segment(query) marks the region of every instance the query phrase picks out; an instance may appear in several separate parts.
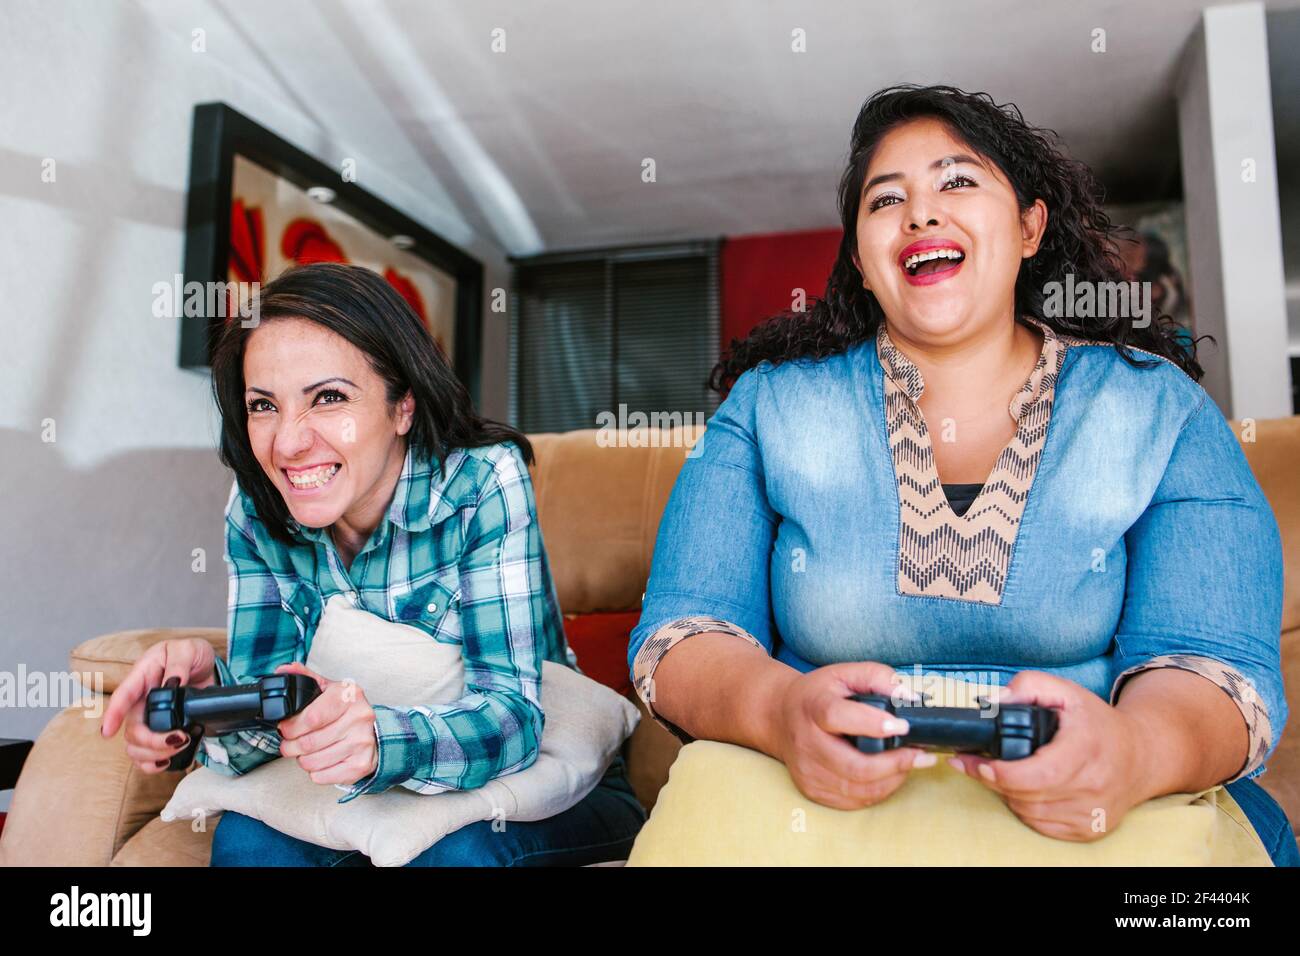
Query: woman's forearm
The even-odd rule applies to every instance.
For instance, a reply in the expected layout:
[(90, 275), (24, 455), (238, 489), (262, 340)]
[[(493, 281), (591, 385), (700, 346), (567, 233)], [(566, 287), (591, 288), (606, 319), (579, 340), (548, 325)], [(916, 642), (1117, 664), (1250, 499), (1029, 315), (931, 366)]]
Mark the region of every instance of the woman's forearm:
[[(1115, 707), (1134, 720), (1142, 779), (1137, 783), (1143, 800), (1169, 793), (1202, 791), (1233, 777), (1246, 762), (1248, 734), (1242, 713), (1220, 688), (1199, 675), (1172, 667), (1143, 672), (1129, 679)], [(736, 743), (778, 758), (782, 697), (799, 672), (730, 634), (699, 634), (669, 650), (654, 672), (654, 711), (696, 738)]]
[(1140, 765), (1143, 771), (1142, 796), (1146, 799), (1170, 793), (1199, 792), (1229, 779), (1239, 771), (1247, 760), (1248, 736), (1246, 723), (1239, 709), (1219, 687), (1195, 673), (1174, 668), (1162, 668), (1138, 673), (1127, 682), (1115, 707), (1137, 721), (1138, 745), (1143, 756)]
[(786, 689), (799, 673), (742, 639), (723, 633), (698, 634), (673, 646), (656, 667), (653, 682), (654, 711), (696, 738), (736, 743), (779, 758), (780, 704)]

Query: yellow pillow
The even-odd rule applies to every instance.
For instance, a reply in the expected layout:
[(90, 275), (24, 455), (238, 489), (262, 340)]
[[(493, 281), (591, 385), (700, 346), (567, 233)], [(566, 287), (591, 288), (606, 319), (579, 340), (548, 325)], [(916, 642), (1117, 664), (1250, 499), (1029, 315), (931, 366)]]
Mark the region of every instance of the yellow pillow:
[(683, 748), (631, 853), (628, 866), (752, 865), (757, 866), (1023, 866), (1271, 866), (1270, 856), (1241, 809), (1222, 786), (1199, 793), (1164, 795), (1132, 809), (1114, 831), (1091, 843), (1069, 842), (1042, 835), (1021, 822), (992, 790), (952, 768), (942, 758), (935, 767), (912, 771), (906, 784), (880, 804), (849, 812), (817, 804), (798, 791), (783, 763), (748, 748), (712, 741), (696, 741)]

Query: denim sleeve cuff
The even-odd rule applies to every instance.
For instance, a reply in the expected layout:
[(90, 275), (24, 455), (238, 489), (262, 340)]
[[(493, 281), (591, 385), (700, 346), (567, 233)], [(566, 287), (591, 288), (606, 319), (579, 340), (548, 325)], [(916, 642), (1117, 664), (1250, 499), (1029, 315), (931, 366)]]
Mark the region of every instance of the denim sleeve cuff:
[(1239, 709), (1245, 721), (1248, 733), (1247, 760), (1234, 776), (1222, 783), (1233, 782), (1246, 776), (1262, 766), (1268, 754), (1272, 738), (1271, 724), (1266, 706), (1248, 679), (1237, 670), (1222, 662), (1208, 657), (1183, 654), (1159, 655), (1124, 671), (1116, 678), (1111, 691), (1111, 705), (1117, 701), (1123, 683), (1132, 676), (1144, 670), (1171, 668), (1186, 670), (1202, 676), (1222, 689)]
[[(373, 707), (375, 714), (374, 728), (377, 746), (377, 763), (375, 772), (346, 788), (347, 793), (336, 802), (345, 803), (363, 794), (378, 793), (409, 780), (419, 772), (420, 735), (408, 711), (382, 705)], [(432, 752), (431, 741), (426, 751)]]
[(722, 633), (744, 639), (766, 654), (767, 650), (760, 642), (745, 630), (727, 621), (703, 617), (678, 619), (661, 627), (649, 636), (638, 650), (633, 662), (632, 676), (635, 689), (653, 719), (685, 744), (695, 739), (671, 722), (657, 714), (654, 707), (654, 673), (663, 657), (682, 640), (704, 633)]

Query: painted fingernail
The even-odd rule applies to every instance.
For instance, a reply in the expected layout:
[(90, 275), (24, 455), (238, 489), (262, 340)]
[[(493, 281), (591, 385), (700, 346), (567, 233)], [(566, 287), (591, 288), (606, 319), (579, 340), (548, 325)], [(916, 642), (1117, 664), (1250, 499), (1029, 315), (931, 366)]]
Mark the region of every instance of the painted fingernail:
[(924, 768), (936, 765), (938, 757), (935, 754), (927, 752), (921, 752), (915, 759), (913, 763), (913, 768)]
[(889, 734), (907, 734), (909, 727), (908, 723), (905, 719), (892, 718), (886, 718), (882, 724), (882, 731)]
[(990, 781), (995, 780), (995, 774), (991, 767), (987, 764), (980, 764), (978, 770), (981, 776)]
[(166, 743), (170, 746), (176, 747), (184, 743), (184, 736), (178, 733), (172, 733), (166, 739)]

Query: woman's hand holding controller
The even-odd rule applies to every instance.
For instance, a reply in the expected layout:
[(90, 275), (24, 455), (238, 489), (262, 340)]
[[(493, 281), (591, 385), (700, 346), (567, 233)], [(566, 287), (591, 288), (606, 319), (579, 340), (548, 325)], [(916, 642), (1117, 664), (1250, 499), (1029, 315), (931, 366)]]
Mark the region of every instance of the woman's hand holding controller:
[(153, 645), (140, 657), (110, 698), (101, 725), (101, 736), (110, 737), (123, 725), (127, 755), (141, 772), (148, 774), (164, 772), (173, 756), (189, 745), (189, 735), (179, 730), (164, 734), (151, 732), (144, 720), (144, 705), (149, 691), (173, 679), (178, 685), (201, 688), (215, 683), (215, 655), (212, 645), (205, 640), (192, 638), (166, 641)]
[(998, 704), (1036, 704), (1057, 709), (1059, 726), (1051, 742), (1026, 759), (1007, 761), (963, 753), (948, 758), (951, 765), (999, 794), (1012, 812), (1031, 829), (1057, 839), (1080, 842), (1095, 841), (1117, 826), (1130, 809), (1153, 795), (1142, 788), (1150, 776), (1151, 761), (1142, 755), (1142, 728), (1129, 713), (1113, 707), (1079, 684), (1044, 672), (1022, 671), (997, 693)]
[(829, 665), (791, 679), (779, 703), (779, 754), (799, 790), (815, 802), (838, 809), (857, 809), (882, 801), (905, 783), (909, 769), (934, 765), (937, 757), (918, 748), (905, 747), (876, 754), (863, 754), (845, 737), (866, 736), (883, 738), (906, 733), (906, 722), (881, 710), (847, 699), (858, 693), (874, 693), (888, 696), (901, 690), (893, 668), (873, 661)]
[(352, 785), (374, 774), (378, 764), (378, 744), (375, 727), (375, 713), (363, 690), (354, 681), (329, 679), (311, 670), (299, 661), (277, 667), (276, 674), (300, 674), (313, 678), (321, 688), (321, 695), (299, 713), (280, 722), (281, 755), (295, 759), (314, 783)]

